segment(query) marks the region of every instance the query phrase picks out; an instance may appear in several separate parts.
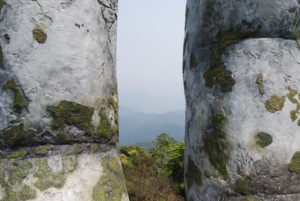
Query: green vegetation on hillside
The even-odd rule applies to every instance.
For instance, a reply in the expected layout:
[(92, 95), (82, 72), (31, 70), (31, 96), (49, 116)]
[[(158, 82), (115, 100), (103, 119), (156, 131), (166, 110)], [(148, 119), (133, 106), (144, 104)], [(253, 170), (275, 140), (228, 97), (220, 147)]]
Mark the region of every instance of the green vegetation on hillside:
[(120, 147), (120, 156), (125, 176), (128, 193), (131, 201), (184, 201), (183, 165), (184, 161), (184, 142), (179, 142), (174, 138), (165, 133), (161, 133), (154, 141), (155, 147), (151, 149), (149, 154), (144, 147), (132, 145)]

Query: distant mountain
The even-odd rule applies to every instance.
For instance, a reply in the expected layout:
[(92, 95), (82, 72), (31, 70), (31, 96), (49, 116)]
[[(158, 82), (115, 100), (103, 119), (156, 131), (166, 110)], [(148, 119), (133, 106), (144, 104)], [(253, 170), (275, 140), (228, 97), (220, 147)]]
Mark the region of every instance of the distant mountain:
[(156, 138), (156, 136), (164, 132), (169, 134), (179, 140), (184, 140), (184, 134), (185, 114), (184, 110), (179, 110), (170, 112), (163, 114), (144, 113), (132, 110), (128, 108), (120, 106), (119, 110), (120, 142), (121, 145), (137, 144), (141, 144), (145, 143), (147, 144)]

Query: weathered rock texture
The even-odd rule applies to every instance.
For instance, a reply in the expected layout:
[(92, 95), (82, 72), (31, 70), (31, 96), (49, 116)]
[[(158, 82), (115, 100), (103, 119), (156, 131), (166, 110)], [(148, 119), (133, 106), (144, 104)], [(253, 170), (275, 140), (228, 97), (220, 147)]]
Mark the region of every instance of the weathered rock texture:
[(10, 201), (29, 200), (85, 201), (116, 200), (128, 200), (122, 172), (116, 149), (118, 138), (118, 102), (115, 67), (117, 7), (117, 0), (60, 0), (56, 1), (38, 0), (23, 1), (9, 0), (0, 0), (0, 151), (0, 200)]
[(185, 180), (187, 196), (189, 201), (227, 201), (265, 200), (288, 201), (300, 200), (300, 97), (299, 93), (300, 87), (300, 2), (295, 0), (282, 1), (278, 0), (187, 0), (186, 27), (184, 47), (184, 58), (183, 65), (185, 92), (187, 104), (186, 119), (186, 131)]

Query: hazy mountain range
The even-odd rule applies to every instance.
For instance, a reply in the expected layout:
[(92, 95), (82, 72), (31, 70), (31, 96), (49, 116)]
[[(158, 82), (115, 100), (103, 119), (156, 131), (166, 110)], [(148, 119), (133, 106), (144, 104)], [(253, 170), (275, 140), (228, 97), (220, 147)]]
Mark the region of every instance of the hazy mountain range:
[(185, 117), (185, 113), (183, 109), (162, 114), (146, 113), (135, 111), (126, 107), (120, 106), (119, 111), (120, 142), (121, 145), (138, 144), (148, 144), (157, 137), (156, 136), (164, 132), (169, 134), (179, 140), (184, 140), (184, 131)]

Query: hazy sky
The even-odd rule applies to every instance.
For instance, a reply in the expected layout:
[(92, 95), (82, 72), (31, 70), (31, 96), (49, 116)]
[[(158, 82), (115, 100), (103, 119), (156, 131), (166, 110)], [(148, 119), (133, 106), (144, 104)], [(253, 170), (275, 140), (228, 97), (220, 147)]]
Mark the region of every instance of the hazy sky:
[(117, 55), (117, 69), (120, 106), (125, 106), (140, 111), (147, 112), (162, 113), (173, 110), (181, 109), (185, 107), (182, 75), (182, 51), (184, 32), (185, 0), (119, 0)]

